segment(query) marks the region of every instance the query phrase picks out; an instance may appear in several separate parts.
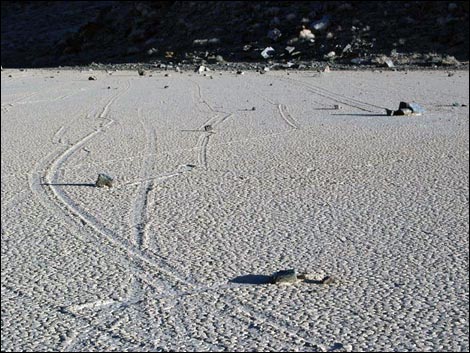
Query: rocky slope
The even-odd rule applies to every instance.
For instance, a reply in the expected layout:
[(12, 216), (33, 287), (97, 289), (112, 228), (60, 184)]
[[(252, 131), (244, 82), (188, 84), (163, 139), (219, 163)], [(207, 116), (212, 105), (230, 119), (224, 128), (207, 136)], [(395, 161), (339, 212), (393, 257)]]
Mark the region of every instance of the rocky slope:
[(296, 67), (327, 62), (331, 65), (389, 65), (390, 61), (395, 65), (452, 66), (468, 61), (469, 50), (468, 3), (461, 1), (366, 2), (324, 1), (295, 2), (283, 1), (244, 2), (176, 1), (148, 2), (87, 1), (79, 2), (26, 1), (22, 2), (2, 2), (1, 41), (1, 60), (4, 67), (31, 67), (85, 65), (92, 63), (175, 63), (180, 64), (218, 63), (221, 67), (227, 62), (249, 62), (263, 64), (281, 63), (284, 67)]

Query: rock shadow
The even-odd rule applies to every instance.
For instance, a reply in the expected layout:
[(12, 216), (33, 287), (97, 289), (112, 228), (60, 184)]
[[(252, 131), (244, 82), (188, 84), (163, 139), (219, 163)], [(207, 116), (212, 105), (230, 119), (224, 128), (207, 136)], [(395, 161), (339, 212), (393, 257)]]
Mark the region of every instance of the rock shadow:
[(40, 185), (45, 186), (70, 186), (87, 187), (96, 187), (96, 184), (86, 183), (43, 183)]
[(229, 281), (230, 283), (245, 284), (259, 285), (266, 284), (271, 284), (272, 282), (272, 277), (267, 275), (263, 275), (247, 274), (249, 275), (244, 275), (234, 278)]
[(351, 116), (368, 117), (383, 117), (388, 116), (387, 114), (369, 113), (371, 114), (365, 113), (366, 114), (360, 113), (353, 113), (349, 114), (343, 113), (345, 114), (341, 113), (343, 114), (332, 114), (330, 115), (341, 116)]

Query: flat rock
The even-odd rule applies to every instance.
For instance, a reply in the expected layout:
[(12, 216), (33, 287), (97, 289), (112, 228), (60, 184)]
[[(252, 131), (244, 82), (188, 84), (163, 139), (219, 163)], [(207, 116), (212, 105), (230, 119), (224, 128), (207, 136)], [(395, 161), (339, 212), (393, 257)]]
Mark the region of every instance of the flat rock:
[(101, 173), (98, 176), (96, 183), (95, 182), (96, 187), (102, 187), (106, 186), (111, 188), (113, 185), (113, 180), (110, 176)]
[(298, 280), (297, 274), (295, 269), (291, 269), (287, 270), (282, 270), (277, 272), (272, 275), (272, 282), (275, 284), (290, 284), (297, 283), (299, 279)]

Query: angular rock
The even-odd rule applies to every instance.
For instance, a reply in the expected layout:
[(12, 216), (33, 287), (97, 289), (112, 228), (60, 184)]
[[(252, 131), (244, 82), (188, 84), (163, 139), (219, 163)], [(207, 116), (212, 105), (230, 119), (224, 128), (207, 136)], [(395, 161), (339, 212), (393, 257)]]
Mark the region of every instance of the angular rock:
[(297, 274), (295, 269), (288, 269), (290, 270), (285, 270), (279, 271), (273, 274), (272, 277), (272, 283), (275, 284), (290, 284), (297, 283), (298, 281)]
[(393, 62), (391, 59), (384, 55), (383, 55), (373, 59), (371, 62), (377, 64), (378, 66), (382, 66), (386, 67), (391, 68), (395, 67)]
[(291, 46), (287, 46), (286, 48), (285, 46), (285, 51), (289, 53), (290, 55), (295, 49), (295, 47)]
[(190, 164), (183, 164), (179, 166), (179, 169), (183, 172), (187, 171), (191, 171), (192, 169), (196, 168), (196, 165)]
[(352, 51), (352, 47), (351, 44), (348, 44), (343, 48), (342, 53), (347, 53)]
[(270, 71), (270, 67), (266, 66), (265, 66), (261, 72), (263, 73), (268, 72)]
[(394, 110), (386, 109), (387, 116), (418, 116), (422, 115), (425, 111), (421, 106), (416, 103), (414, 103), (400, 102), (398, 110), (392, 111)]
[(268, 59), (274, 56), (275, 52), (274, 48), (270, 47), (266, 47), (261, 53), (261, 55), (264, 59)]
[(400, 102), (399, 107), (399, 109), (406, 109), (411, 110), (413, 114), (418, 115), (420, 115), (424, 113), (424, 109), (419, 105), (415, 103)]
[(198, 67), (195, 71), (196, 72), (199, 74), (201, 74), (206, 71), (211, 71), (208, 68), (202, 65)]
[(97, 179), (96, 184), (95, 182), (96, 187), (102, 187), (106, 186), (111, 188), (113, 185), (113, 179), (109, 176), (105, 174), (99, 174)]
[(396, 66), (394, 64), (393, 62), (390, 58), (386, 58), (384, 61), (384, 63), (388, 68), (392, 68)]

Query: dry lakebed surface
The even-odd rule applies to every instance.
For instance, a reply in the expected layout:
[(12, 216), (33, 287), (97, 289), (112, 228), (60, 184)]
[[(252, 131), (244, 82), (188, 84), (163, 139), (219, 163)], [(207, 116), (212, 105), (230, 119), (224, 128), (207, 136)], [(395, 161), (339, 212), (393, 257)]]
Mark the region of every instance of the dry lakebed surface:
[[(469, 71), (389, 71), (275, 72), (238, 74), (234, 72), (147, 72), (140, 76), (136, 71), (20, 70), (4, 69), (1, 78), (1, 351), (469, 351), (469, 189)], [(274, 284), (270, 281), (274, 272), (291, 269), (329, 280)], [(422, 116), (387, 116), (384, 108), (397, 109), (400, 101), (416, 102), (426, 110)], [(98, 173), (112, 178), (110, 186), (96, 187)]]

